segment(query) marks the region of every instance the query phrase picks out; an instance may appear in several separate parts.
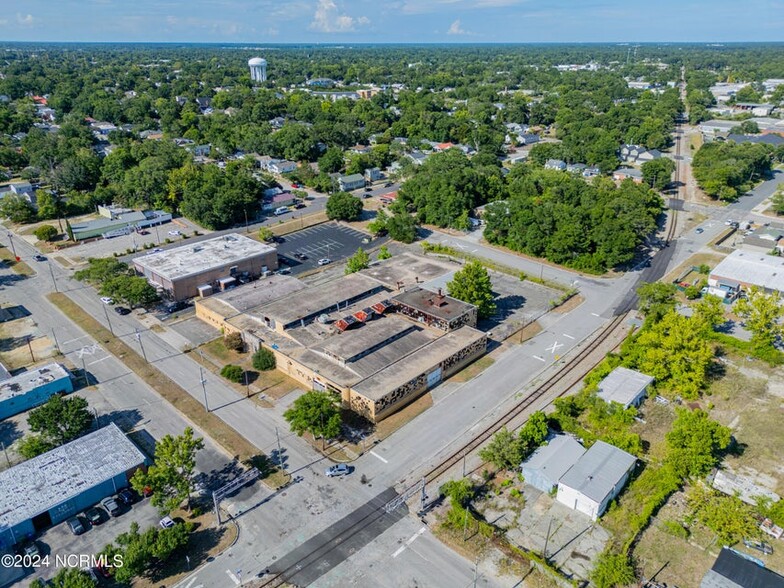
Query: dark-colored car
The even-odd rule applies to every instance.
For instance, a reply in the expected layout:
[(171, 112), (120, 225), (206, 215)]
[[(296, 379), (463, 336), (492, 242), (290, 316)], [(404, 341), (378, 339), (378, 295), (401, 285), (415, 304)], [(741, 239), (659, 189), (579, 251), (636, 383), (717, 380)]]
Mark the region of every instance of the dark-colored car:
[(72, 517), (66, 521), (69, 528), (71, 532), (75, 535), (79, 535), (84, 533), (85, 529), (78, 517)]
[(297, 252), (292, 255), (295, 257), (295, 258), (301, 261), (307, 260), (308, 258), (308, 256), (302, 253), (298, 252)]
[(125, 307), (119, 306), (118, 306), (114, 308), (115, 312), (120, 315), (123, 316), (127, 315), (131, 313), (131, 310)]
[(166, 313), (171, 314), (187, 307), (187, 303), (183, 301), (177, 301), (164, 305), (163, 309)]
[(119, 505), (117, 501), (114, 497), (107, 497), (101, 501), (102, 506), (107, 510), (112, 517), (116, 517), (121, 514)]
[(99, 525), (103, 522), (104, 518), (100, 509), (95, 507), (91, 507), (85, 511), (84, 515), (87, 520), (93, 525)]
[(33, 256), (33, 259), (36, 261), (42, 262), (47, 260), (48, 259), (44, 256), (39, 254), (37, 254)]
[(295, 209), (301, 209), (306, 207), (307, 206), (303, 203), (298, 203), (294, 205)]
[(137, 496), (130, 488), (126, 488), (119, 491), (117, 497), (123, 504), (127, 505), (131, 505), (137, 501)]

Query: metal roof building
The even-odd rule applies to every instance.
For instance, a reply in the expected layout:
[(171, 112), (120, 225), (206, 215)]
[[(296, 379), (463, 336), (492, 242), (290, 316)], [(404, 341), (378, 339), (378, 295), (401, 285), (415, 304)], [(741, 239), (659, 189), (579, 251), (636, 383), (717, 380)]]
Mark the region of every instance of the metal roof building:
[(0, 473), (0, 547), (11, 546), (45, 528), (63, 521), (127, 486), (133, 473), (147, 461), (145, 456), (113, 422), (107, 426), (17, 465)]
[(598, 396), (607, 403), (616, 402), (626, 408), (639, 405), (644, 397), (648, 386), (653, 382), (654, 378), (640, 372), (619, 366), (601, 381), (598, 386)]
[(549, 492), (556, 487), (561, 478), (580, 458), (586, 451), (584, 447), (570, 435), (556, 435), (548, 444), (538, 448), (528, 459), (521, 464), (522, 473), (527, 483), (544, 492)]
[(739, 553), (732, 549), (724, 547), (711, 568), (703, 578), (699, 588), (784, 588), (784, 577), (771, 570), (765, 568), (761, 561)]
[(63, 365), (56, 363), (53, 363), (38, 367), (0, 381), (0, 419), (4, 419), (30, 409), (43, 403), (51, 396), (58, 393), (69, 393), (74, 390), (70, 372)]
[(723, 284), (730, 284), (737, 283), (744, 287), (757, 286), (769, 292), (784, 292), (784, 258), (746, 251), (736, 250), (719, 263), (710, 274), (708, 284), (712, 287), (719, 287)]
[(636, 463), (636, 457), (614, 446), (597, 440), (563, 476), (558, 483), (557, 501), (586, 514), (595, 520), (603, 513), (612, 499), (620, 493)]

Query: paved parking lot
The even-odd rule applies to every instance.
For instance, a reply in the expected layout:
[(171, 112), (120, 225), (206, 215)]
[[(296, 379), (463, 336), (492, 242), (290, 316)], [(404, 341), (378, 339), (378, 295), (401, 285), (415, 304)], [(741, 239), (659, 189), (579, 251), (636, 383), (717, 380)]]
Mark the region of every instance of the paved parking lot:
[[(334, 222), (330, 222), (292, 233), (284, 237), (284, 242), (278, 244), (278, 254), (284, 260), (282, 267), (289, 267), (294, 275), (315, 268), (319, 259), (330, 259), (332, 263), (339, 262), (354, 254), (359, 247), (370, 247), (362, 240), (369, 239), (369, 235), (359, 231)], [(308, 259), (298, 260), (294, 255), (295, 253), (304, 254)], [(372, 240), (374, 247), (385, 241), (385, 239)]]
[[(42, 556), (49, 555), (50, 566), (38, 569), (24, 580), (29, 583), (34, 578), (50, 578), (57, 574), (56, 556), (64, 557), (74, 555), (96, 555), (109, 543), (114, 541), (118, 535), (129, 530), (134, 521), (138, 523), (141, 531), (158, 524), (160, 517), (157, 511), (147, 498), (130, 506), (123, 505), (119, 517), (111, 518), (102, 507), (103, 523), (92, 527), (81, 512), (79, 517), (86, 531), (78, 536), (73, 535), (65, 522), (53, 526), (38, 537), (37, 542)], [(74, 563), (73, 567), (79, 567), (77, 558), (69, 558), (68, 563)]]

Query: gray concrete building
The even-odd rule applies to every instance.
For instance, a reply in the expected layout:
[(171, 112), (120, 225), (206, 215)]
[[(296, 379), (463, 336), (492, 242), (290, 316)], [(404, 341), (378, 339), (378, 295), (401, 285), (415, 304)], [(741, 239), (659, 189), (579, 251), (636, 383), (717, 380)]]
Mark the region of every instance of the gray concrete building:
[(201, 292), (206, 294), (227, 289), (235, 285), (242, 274), (246, 273), (252, 276), (259, 276), (278, 268), (276, 248), (236, 233), (232, 233), (156, 253), (142, 255), (133, 259), (133, 266), (137, 273), (144, 276), (168, 298), (175, 300), (182, 300), (197, 296)]
[(525, 482), (544, 492), (550, 492), (557, 487), (559, 479), (582, 457), (586, 450), (579, 442), (569, 435), (556, 435), (545, 445), (540, 447), (525, 461), (521, 465), (521, 469)]
[(599, 383), (597, 396), (606, 402), (615, 402), (620, 404), (625, 408), (632, 406), (639, 406), (645, 396), (648, 386), (653, 382), (654, 378), (638, 371), (619, 366), (615, 369)]

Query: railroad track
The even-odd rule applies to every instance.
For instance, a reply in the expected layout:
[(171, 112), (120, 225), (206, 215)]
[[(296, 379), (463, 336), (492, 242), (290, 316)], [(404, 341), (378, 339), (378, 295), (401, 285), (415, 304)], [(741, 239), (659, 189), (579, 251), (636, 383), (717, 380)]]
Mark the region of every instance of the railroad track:
[(583, 379), (594, 366), (592, 365), (586, 369), (576, 369), (580, 364), (610, 336), (622, 323), (626, 315), (622, 314), (613, 318), (591, 342), (572, 358), (556, 373), (540, 385), (530, 394), (517, 404), (508, 412), (500, 417), (488, 426), (484, 430), (448, 456), (424, 475), (426, 483), (431, 483), (449, 470), (467, 455), (477, 449), (498, 431), (512, 421), (549, 392), (557, 385), (566, 381), (570, 382), (558, 397), (563, 396), (569, 388)]

